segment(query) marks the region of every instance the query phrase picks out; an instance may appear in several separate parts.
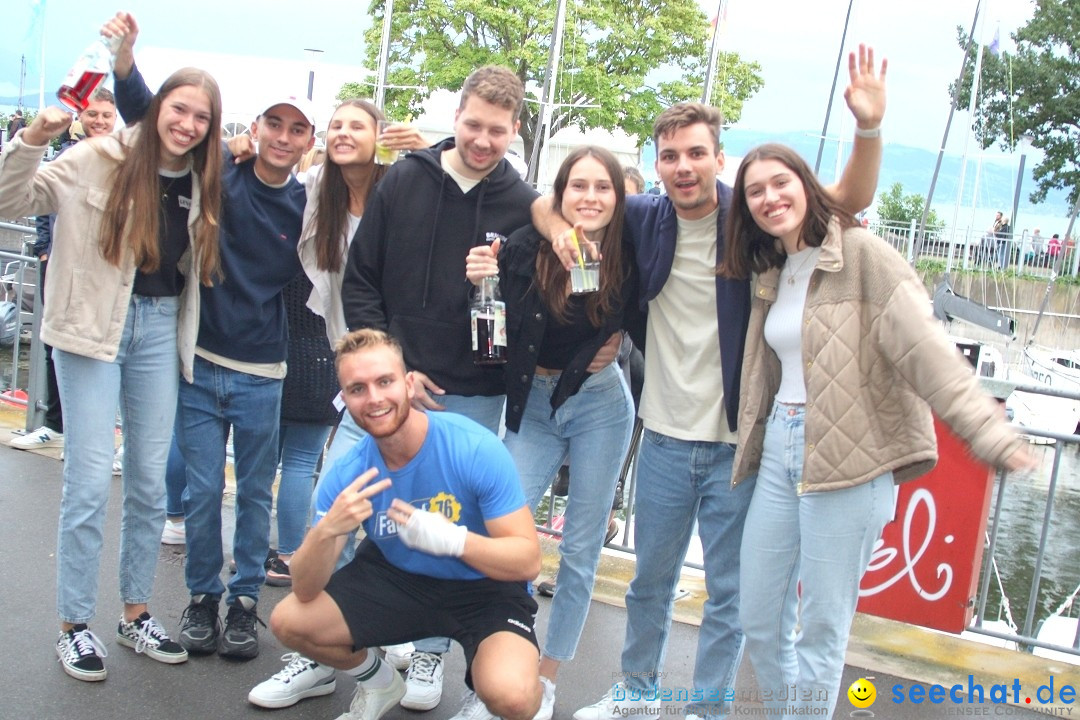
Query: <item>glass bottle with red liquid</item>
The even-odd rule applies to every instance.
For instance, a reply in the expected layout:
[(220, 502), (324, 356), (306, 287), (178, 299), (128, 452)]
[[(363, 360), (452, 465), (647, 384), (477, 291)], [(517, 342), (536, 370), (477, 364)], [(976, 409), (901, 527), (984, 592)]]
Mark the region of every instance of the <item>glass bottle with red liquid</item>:
[(56, 95), (62, 104), (77, 113), (85, 110), (93, 93), (113, 69), (114, 55), (123, 40), (123, 36), (106, 37), (102, 35), (83, 52), (69, 71)]
[[(506, 309), (499, 290), (499, 278), (497, 274), (483, 278), (479, 286), (474, 288), (470, 304), (471, 343), (474, 364), (481, 366), (499, 365), (507, 363)], [(486, 241), (489, 246), (497, 239), (506, 240), (498, 233), (487, 233)]]

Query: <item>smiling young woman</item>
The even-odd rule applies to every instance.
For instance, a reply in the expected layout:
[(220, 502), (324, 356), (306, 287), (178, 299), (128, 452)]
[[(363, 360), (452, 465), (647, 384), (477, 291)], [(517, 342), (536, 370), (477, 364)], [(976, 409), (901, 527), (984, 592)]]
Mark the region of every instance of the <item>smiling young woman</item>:
[(505, 444), (516, 464), (530, 509), (535, 510), (557, 470), (568, 459), (573, 471), (561, 544), (562, 558), (540, 668), (545, 693), (537, 720), (551, 718), (556, 680), (560, 664), (573, 658), (587, 615), (597, 565), (605, 537), (618, 474), (630, 440), (635, 408), (621, 370), (614, 363), (591, 375), (587, 369), (600, 347), (615, 333), (637, 321), (637, 270), (623, 248), (622, 231), (626, 188), (621, 168), (611, 152), (587, 145), (572, 152), (561, 165), (554, 182), (554, 207), (602, 252), (599, 291), (572, 295), (568, 271), (534, 226), (529, 225), (512, 234), (501, 248), (475, 247), (466, 260), (467, 275), (474, 284), (497, 269), (507, 309), (508, 357), (505, 374), (507, 398)]
[(220, 96), (216, 82), (206, 72), (187, 67), (168, 77), (141, 123), (122, 132), (79, 142), (55, 161), (39, 166), (44, 146), (70, 124), (70, 114), (59, 108), (46, 108), (0, 157), (0, 217), (56, 214), (41, 340), (52, 345), (66, 422), (66, 456), (57, 553), (57, 590), (61, 632), (55, 648), (66, 673), (82, 681), (100, 681), (106, 677), (103, 646), (87, 625), (96, 613), (98, 569), (106, 504), (110, 492), (116, 411), (120, 405), (124, 438), (120, 592), (125, 607), (116, 634), (117, 642), (164, 663), (183, 663), (188, 655), (148, 612), (165, 512), (165, 467), (175, 415), (180, 373), (190, 377), (197, 329), (199, 284), (212, 285), (219, 270), (218, 230), (221, 204)]
[[(742, 372), (734, 482), (757, 475), (741, 545), (740, 614), (748, 652), (763, 691), (797, 685), (799, 700), (829, 718), (834, 709), (860, 581), (877, 538), (893, 513), (894, 484), (926, 473), (937, 460), (931, 409), (969, 442), (974, 453), (990, 463), (1017, 470), (1031, 462), (1024, 442), (1009, 429), (997, 404), (980, 389), (968, 365), (932, 318), (925, 288), (903, 258), (885, 242), (865, 230), (829, 196), (800, 156), (785, 146), (768, 143), (745, 155), (735, 180), (722, 268), (728, 277), (752, 278), (752, 300)], [(786, 703), (776, 703), (775, 715), (786, 717)]]

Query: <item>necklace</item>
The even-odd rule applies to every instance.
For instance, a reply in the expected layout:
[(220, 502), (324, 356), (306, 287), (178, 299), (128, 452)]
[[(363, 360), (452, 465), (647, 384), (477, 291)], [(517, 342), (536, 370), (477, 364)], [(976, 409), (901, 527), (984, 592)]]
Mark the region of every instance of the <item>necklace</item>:
[[(181, 183), (188, 176), (187, 172), (178, 176), (168, 175), (163, 175), (159, 174), (159, 189), (161, 192), (161, 200), (163, 203), (167, 202), (169, 197), (174, 193), (174, 188)], [(183, 187), (178, 189), (182, 191)]]
[[(799, 265), (797, 269), (789, 271), (788, 277), (786, 279), (787, 284), (794, 285), (797, 277), (812, 259), (816, 258), (818, 254), (812, 250), (808, 251), (806, 256)], [(785, 269), (789, 268), (789, 263), (785, 262)]]
[[(167, 202), (170, 193), (178, 178), (172, 177), (166, 182), (160, 183), (164, 186), (161, 189), (161, 202)], [(160, 179), (164, 180), (164, 176)]]

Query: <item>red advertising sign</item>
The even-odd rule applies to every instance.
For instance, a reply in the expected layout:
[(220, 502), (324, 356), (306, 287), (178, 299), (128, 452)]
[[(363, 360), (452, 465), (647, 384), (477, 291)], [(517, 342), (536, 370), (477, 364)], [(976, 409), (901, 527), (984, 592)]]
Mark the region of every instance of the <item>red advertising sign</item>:
[(858, 611), (887, 618), (956, 633), (963, 631), (972, 619), (993, 482), (994, 471), (971, 456), (965, 444), (934, 416), (940, 462), (925, 476), (899, 485), (894, 519), (886, 527), (873, 552), (869, 566), (861, 582)]

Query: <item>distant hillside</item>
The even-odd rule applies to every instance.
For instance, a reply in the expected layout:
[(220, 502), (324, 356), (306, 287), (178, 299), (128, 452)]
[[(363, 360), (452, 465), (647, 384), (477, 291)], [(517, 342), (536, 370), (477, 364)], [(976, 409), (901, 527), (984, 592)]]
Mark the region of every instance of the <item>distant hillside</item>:
[[(936, 152), (904, 145), (886, 144), (879, 184), (879, 192), (900, 181), (907, 193), (919, 193), (925, 196), (929, 189), (937, 156)], [(1001, 208), (1009, 215), (1012, 207), (1017, 164), (1004, 159), (984, 160), (979, 181), (977, 207), (989, 209)], [(732, 155), (741, 157), (749, 149), (764, 142), (775, 141), (793, 146), (812, 165), (817, 156), (818, 142), (817, 133), (786, 133), (779, 136), (732, 128), (724, 133), (725, 150)], [(1045, 202), (1036, 207), (1027, 200), (1035, 185), (1031, 172), (1033, 163), (1029, 157), (1021, 190), (1019, 213), (1066, 218), (1069, 210), (1066, 191), (1052, 191)], [(947, 154), (943, 159), (934, 197), (934, 206), (940, 212), (943, 207), (951, 209), (943, 217), (948, 220), (955, 202), (962, 158)], [(825, 181), (833, 182), (836, 146), (835, 142), (826, 144), (822, 160), (821, 176)], [(970, 206), (977, 170), (977, 161), (969, 158), (965, 181), (964, 204)], [(845, 143), (845, 160), (850, 151), (850, 144)]]
[[(936, 152), (904, 145), (886, 144), (878, 188), (879, 193), (899, 181), (907, 193), (918, 193), (924, 195), (928, 192), (936, 159)], [(1011, 215), (1017, 166), (1007, 158), (984, 161), (979, 181), (977, 213), (992, 218), (994, 210), (1001, 209)], [(732, 128), (723, 133), (724, 149), (729, 156), (740, 158), (750, 149), (765, 142), (780, 142), (795, 148), (812, 166), (817, 156), (818, 143), (817, 132), (811, 131), (775, 134)], [(1031, 172), (1033, 163), (1028, 158), (1018, 211), (1022, 228), (1041, 221), (1046, 225), (1063, 230), (1070, 209), (1065, 191), (1052, 191), (1045, 202), (1037, 206), (1030, 204), (1027, 198), (1035, 185)], [(932, 205), (946, 222), (951, 222), (960, 172), (961, 158), (947, 154), (943, 159)], [(966, 225), (970, 218), (971, 197), (975, 182), (977, 162), (971, 158), (966, 173), (964, 203), (967, 207), (966, 214), (962, 212), (957, 224)], [(822, 159), (820, 175), (825, 182), (833, 182), (836, 148), (836, 142), (826, 144)], [(642, 164), (651, 180), (655, 154), (651, 144), (642, 150)], [(850, 143), (844, 143), (844, 160), (850, 152)]]

